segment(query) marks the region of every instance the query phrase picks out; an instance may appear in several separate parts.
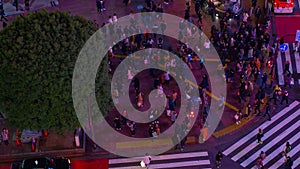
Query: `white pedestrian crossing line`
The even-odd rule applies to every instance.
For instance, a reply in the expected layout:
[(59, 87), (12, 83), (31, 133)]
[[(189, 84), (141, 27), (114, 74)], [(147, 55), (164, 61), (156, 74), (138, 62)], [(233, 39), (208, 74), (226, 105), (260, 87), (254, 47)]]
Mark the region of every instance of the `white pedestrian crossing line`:
[[(152, 156), (151, 159), (151, 163), (155, 160), (157, 164), (150, 164), (150, 165), (149, 169), (158, 169), (169, 168), (182, 167), (197, 166), (202, 168), (207, 167), (210, 165), (210, 161), (208, 156), (208, 152), (192, 152), (190, 153), (183, 153), (164, 155)], [(143, 159), (145, 157), (135, 157), (133, 158), (128, 158), (110, 159), (109, 162), (110, 165), (122, 164), (131, 163), (137, 163), (132, 165), (134, 166), (117, 167), (111, 166), (113, 167), (109, 167), (109, 169), (139, 169), (141, 168), (140, 163)], [(172, 160), (177, 160), (179, 159), (186, 159), (186, 161), (177, 162), (175, 161), (169, 161)], [(194, 159), (198, 157), (202, 159), (200, 160), (196, 160)], [(168, 162), (164, 162), (163, 160), (168, 160)], [(189, 161), (190, 158), (195, 158), (190, 160)]]
[[(275, 140), (273, 141), (272, 141), (265, 145), (260, 149), (258, 150), (251, 156), (241, 163), (241, 166), (245, 167), (247, 166), (252, 162), (256, 160), (260, 153), (262, 151), (266, 152), (267, 151), (270, 149), (287, 136), (292, 132), (297, 129), (300, 125), (300, 121), (297, 121), (296, 123), (292, 125), (287, 129), (275, 138), (271, 140)], [(300, 112), (300, 108), (298, 111), (298, 115)]]
[[(264, 140), (270, 137), (271, 136), (280, 129), (286, 125), (295, 118), (299, 116), (300, 114), (300, 108), (299, 110), (291, 115), (287, 118), (282, 121), (270, 130), (265, 133), (263, 138)], [(253, 142), (233, 157), (231, 159), (234, 161), (236, 161), (243, 157), (245, 155), (252, 150), (258, 145), (256, 140)], [(257, 133), (257, 130), (256, 131)]]
[[(300, 157), (298, 157), (298, 158), (294, 160), (293, 166), (292, 169), (296, 169), (300, 164)], [(297, 148), (300, 149), (300, 147)]]
[(297, 106), (300, 103), (297, 101), (295, 101), (287, 107), (282, 110), (274, 116), (272, 117), (272, 121), (268, 121), (264, 123), (260, 126), (258, 127), (250, 133), (238, 141), (230, 147), (223, 152), (223, 154), (227, 156), (228, 155), (237, 149), (239, 146), (244, 144), (252, 138), (256, 136), (258, 129), (262, 128), (261, 129), (263, 130), (272, 124), (281, 117), (288, 112)]
[[(210, 161), (208, 160), (196, 160), (198, 161), (194, 161), (178, 162), (169, 163), (155, 164), (150, 164), (150, 165), (149, 169), (159, 169), (181, 167), (199, 166), (204, 165), (210, 165)], [(132, 166), (122, 167), (108, 168), (111, 169), (141, 169), (141, 166), (135, 165), (137, 166)]]
[(296, 65), (296, 72), (299, 73), (300, 73), (300, 61), (299, 52), (296, 52), (294, 53)]
[[(284, 164), (285, 160), (285, 157), (282, 157), (280, 160), (275, 163), (270, 167), (268, 168), (272, 169), (276, 169), (280, 167), (280, 166)], [(293, 156), (297, 153), (298, 153), (300, 149), (300, 145), (299, 143), (296, 147), (292, 148), (292, 149), (288, 154), (288, 156), (292, 157)], [(298, 163), (296, 159), (293, 165), (293, 168), (296, 168), (299, 164), (299, 160)]]
[[(267, 155), (267, 157), (264, 161), (265, 166), (266, 165), (279, 154), (281, 154), (285, 147), (285, 144), (283, 145), (280, 147), (279, 147), (271, 153)], [(300, 132), (298, 132), (298, 133), (288, 140), (290, 144), (292, 144), (297, 141), (300, 137)], [(252, 169), (256, 169), (254, 166)]]
[[(289, 70), (291, 73), (292, 75), (293, 73), (292, 62), (290, 54), (290, 50), (287, 50), (285, 53), (286, 62), (287, 61), (290, 63)], [(294, 78), (291, 79), (291, 84), (294, 85)], [(285, 43), (288, 47), (290, 45), (286, 43)]]
[(283, 69), (282, 60), (281, 52), (278, 52), (277, 61), (276, 59), (277, 65), (278, 77), (279, 85), (284, 85)]
[[(165, 160), (178, 159), (178, 158), (182, 159), (182, 158), (199, 157), (203, 157), (208, 156), (208, 152), (192, 152), (190, 153), (186, 153), (172, 154), (166, 155), (152, 156), (152, 161)], [(111, 159), (109, 160), (109, 164), (113, 164), (128, 163), (137, 162), (141, 161), (144, 157), (136, 157), (132, 158), (125, 158)]]

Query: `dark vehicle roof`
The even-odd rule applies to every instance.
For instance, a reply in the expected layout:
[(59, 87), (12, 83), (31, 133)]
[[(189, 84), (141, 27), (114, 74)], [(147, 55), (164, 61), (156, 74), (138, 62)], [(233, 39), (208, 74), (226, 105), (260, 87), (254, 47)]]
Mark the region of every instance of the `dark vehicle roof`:
[(22, 169), (35, 169), (40, 168), (45, 169), (45, 166), (47, 166), (49, 162), (49, 159), (45, 158), (38, 158), (34, 159), (28, 159), (23, 161)]
[(70, 169), (70, 165), (68, 161), (68, 159), (60, 158), (37, 158), (35, 159), (28, 159), (23, 161), (22, 169)]

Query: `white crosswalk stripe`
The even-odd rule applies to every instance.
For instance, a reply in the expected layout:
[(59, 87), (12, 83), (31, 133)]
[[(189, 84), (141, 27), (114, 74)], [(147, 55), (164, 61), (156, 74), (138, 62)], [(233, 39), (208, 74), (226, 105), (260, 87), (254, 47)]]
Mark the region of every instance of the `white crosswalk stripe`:
[[(284, 158), (279, 158), (279, 154), (284, 150), (285, 144), (288, 140), (291, 145), (296, 143), (288, 155), (299, 160), (300, 152), (300, 113), (300, 104), (297, 100), (282, 110), (272, 117), (272, 121), (268, 121), (262, 124), (247, 135), (243, 137), (234, 144), (228, 148), (222, 153), (225, 155), (231, 157), (232, 160), (238, 162), (242, 166), (246, 168), (250, 168), (255, 169), (254, 166), (257, 158), (262, 151), (267, 152), (267, 158), (263, 162), (267, 168), (273, 169), (278, 168), (284, 164)], [(264, 132), (263, 141), (266, 140), (262, 145), (257, 144), (256, 136), (258, 129), (262, 129)], [(300, 165), (299, 161), (295, 162), (294, 167)]]
[[(153, 156), (152, 155), (151, 162), (149, 169), (154, 169), (175, 168), (180, 168), (180, 167), (184, 168), (193, 166), (194, 167), (199, 167), (209, 169), (211, 164), (209, 159), (208, 152), (193, 152), (189, 153), (182, 153), (165, 155)], [(109, 169), (139, 169), (141, 168), (140, 163), (143, 159), (143, 157), (136, 157), (132, 158), (124, 158), (110, 159), (109, 162)], [(126, 165), (123, 164), (128, 164)]]
[[(280, 85), (284, 85), (284, 76), (283, 74), (284, 70), (284, 66), (287, 60), (288, 62), (289, 60), (290, 64), (289, 70), (292, 74), (295, 73), (300, 74), (300, 61), (299, 52), (294, 52), (295, 44), (290, 44), (292, 45), (287, 44), (285, 44), (290, 46), (288, 50), (285, 52), (284, 53), (278, 52), (278, 55), (276, 60), (277, 66), (277, 70), (278, 84)], [(291, 80), (291, 84), (293, 85), (296, 83), (300, 84), (300, 79), (296, 80), (293, 77)], [(296, 68), (296, 70), (293, 70), (293, 66), (297, 67)]]
[[(290, 50), (287, 50), (285, 53), (286, 62), (287, 61), (290, 63), (289, 70), (291, 73), (292, 74), (293, 74), (292, 63), (293, 63), (291, 59), (290, 52)], [(291, 84), (294, 85), (294, 80), (292, 77)], [(285, 44), (288, 45), (290, 44)]]
[(296, 72), (299, 73), (300, 73), (300, 61), (299, 52), (295, 52), (294, 54), (296, 63)]

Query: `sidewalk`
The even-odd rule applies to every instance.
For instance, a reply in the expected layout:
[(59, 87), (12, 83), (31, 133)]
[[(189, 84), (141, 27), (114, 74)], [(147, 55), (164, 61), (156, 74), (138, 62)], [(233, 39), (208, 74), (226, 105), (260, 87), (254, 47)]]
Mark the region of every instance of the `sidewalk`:
[[(62, 135), (50, 131), (48, 136), (41, 136), (36, 145), (36, 151), (32, 153), (31, 147), (31, 143), (23, 143), (20, 145), (16, 145), (16, 129), (7, 125), (6, 124), (3, 119), (0, 119), (0, 128), (7, 128), (9, 132), (9, 143), (10, 144), (6, 145), (2, 142), (0, 145), (0, 163), (11, 162), (11, 161), (20, 160), (27, 158), (39, 156), (64, 156), (66, 153), (69, 157), (70, 154), (81, 154), (85, 152), (85, 146), (80, 148), (76, 148), (74, 142), (74, 133), (65, 133)], [(84, 146), (85, 144), (85, 137), (81, 141)]]

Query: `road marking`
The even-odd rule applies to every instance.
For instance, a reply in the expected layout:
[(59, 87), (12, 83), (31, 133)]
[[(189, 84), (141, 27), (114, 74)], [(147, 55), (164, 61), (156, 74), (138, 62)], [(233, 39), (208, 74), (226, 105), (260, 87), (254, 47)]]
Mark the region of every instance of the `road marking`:
[[(290, 70), (291, 74), (293, 74), (292, 63), (291, 57), (290, 54), (290, 50), (288, 49), (285, 53), (286, 61), (289, 61), (290, 64), (289, 68), (289, 72)], [(294, 78), (292, 78), (291, 81), (291, 85), (294, 85)], [(285, 43), (288, 47), (290, 45), (286, 43)]]
[(300, 73), (300, 61), (299, 52), (294, 52), (295, 59), (296, 65), (296, 72), (299, 73)]
[(277, 61), (276, 60), (277, 64), (278, 77), (279, 85), (284, 85), (283, 69), (283, 64), (282, 66), (283, 62), (282, 64), (281, 52), (278, 52)]
[[(272, 141), (265, 145), (260, 149), (258, 150), (244, 161), (241, 164), (241, 166), (245, 167), (249, 165), (252, 162), (256, 160), (259, 156), (261, 152), (262, 151), (266, 152), (274, 146), (283, 139), (289, 134), (298, 128), (300, 124), (300, 120), (294, 124), (292, 125), (275, 138), (271, 140), (275, 140), (273, 141)], [(300, 113), (300, 109), (298, 112)], [(270, 158), (269, 155), (268, 158)], [(276, 131), (278, 131), (277, 129)], [(265, 164), (265, 161), (264, 162)]]
[[(155, 164), (150, 164), (150, 165), (149, 169), (159, 169), (181, 167), (197, 166), (202, 165), (210, 165), (210, 161), (208, 160), (196, 160), (198, 161), (194, 161), (178, 162), (169, 163)], [(127, 166), (129, 167), (124, 167), (108, 168), (111, 169), (139, 169), (142, 167), (140, 166)]]
[(258, 127), (250, 133), (244, 137), (227, 149), (222, 153), (227, 156), (228, 155), (238, 148), (241, 145), (245, 143), (255, 136), (256, 136), (258, 129), (262, 128), (261, 129), (263, 130), (273, 123), (273, 122), (277, 120), (281, 117), (286, 113), (288, 112), (297, 106), (300, 103), (297, 101), (295, 101), (287, 107), (282, 110), (276, 114), (276, 115), (272, 117), (272, 121), (268, 121), (264, 123)]
[[(208, 156), (208, 152), (192, 152), (190, 153), (186, 153), (172, 154), (166, 155), (152, 156), (152, 161), (164, 160), (168, 160), (182, 158), (200, 157), (203, 157)], [(144, 158), (142, 157), (135, 157), (133, 158), (125, 158), (111, 159), (109, 160), (109, 164), (114, 164), (127, 163), (138, 162), (142, 160)]]
[[(151, 163), (155, 160), (155, 164), (150, 164), (149, 169), (158, 169), (173, 168), (182, 167), (197, 166), (203, 168), (210, 169), (212, 168), (206, 168), (209, 167), (210, 165), (210, 161), (208, 156), (208, 152), (192, 152), (190, 153), (181, 153), (164, 155), (152, 156), (151, 159)], [(132, 158), (126, 158), (110, 159), (109, 161), (109, 165), (110, 165), (109, 169), (139, 169), (141, 168), (140, 163), (144, 158), (145, 157), (136, 157)], [(184, 159), (185, 161), (178, 162), (177, 159)], [(127, 166), (125, 167), (121, 167), (124, 165), (121, 164), (127, 164)], [(199, 157), (202, 160), (194, 160)], [(117, 165), (122, 166), (117, 168)], [(134, 165), (132, 166), (128, 166), (129, 165)], [(195, 158), (193, 159), (189, 159), (191, 158)], [(167, 162), (165, 161), (163, 160), (167, 160)], [(115, 164), (116, 167), (114, 167)]]
[[(284, 126), (286, 125), (292, 120), (300, 115), (300, 109), (294, 113), (287, 118), (282, 121), (270, 130), (268, 132), (264, 133), (264, 135), (263, 139), (265, 140), (271, 136), (280, 129)], [(248, 152), (252, 150), (257, 146), (259, 145), (257, 143), (256, 140), (253, 142), (233, 157), (231, 158), (233, 161), (237, 161), (238, 160), (248, 153)], [(272, 121), (275, 122), (275, 120)]]

